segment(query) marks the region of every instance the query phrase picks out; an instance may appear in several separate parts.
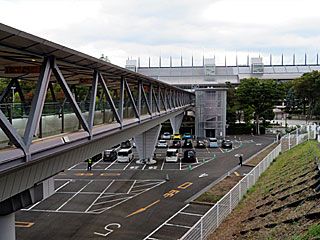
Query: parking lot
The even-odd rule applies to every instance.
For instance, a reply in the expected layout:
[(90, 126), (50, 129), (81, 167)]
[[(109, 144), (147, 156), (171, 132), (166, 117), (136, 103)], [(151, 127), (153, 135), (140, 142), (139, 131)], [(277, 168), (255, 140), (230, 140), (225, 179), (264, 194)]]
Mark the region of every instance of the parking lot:
[[(56, 193), (47, 199), (17, 213), (16, 222), (25, 222), (27, 227), (18, 227), (22, 224), (17, 224), (17, 239), (102, 239), (106, 238), (113, 239), (178, 239), (209, 210), (210, 206), (197, 205), (184, 202), (200, 191), (220, 178), (226, 173), (244, 175), (251, 169), (245, 166), (238, 168), (238, 161), (237, 154), (243, 154), (245, 161), (250, 157), (273, 142), (273, 137), (263, 137), (241, 136), (242, 140), (232, 138), (234, 148), (226, 150), (221, 148), (193, 148), (196, 152), (196, 163), (185, 163), (181, 161), (174, 163), (165, 162), (166, 148), (157, 148), (153, 157), (158, 163), (152, 165), (136, 163), (138, 153), (134, 150), (135, 159), (127, 163), (120, 163), (116, 161), (105, 162), (101, 159), (93, 163), (92, 171), (87, 171), (87, 163), (83, 162), (71, 167), (64, 172), (56, 176), (55, 181)], [(186, 149), (182, 148), (178, 150), (182, 152)]]

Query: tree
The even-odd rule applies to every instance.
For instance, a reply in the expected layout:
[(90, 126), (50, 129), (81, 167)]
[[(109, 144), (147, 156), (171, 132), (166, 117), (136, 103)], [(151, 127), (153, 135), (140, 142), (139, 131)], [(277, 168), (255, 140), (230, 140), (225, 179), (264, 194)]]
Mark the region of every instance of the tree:
[(278, 84), (275, 80), (263, 80), (256, 78), (252, 78), (250, 79), (244, 79), (241, 84), (238, 88), (236, 93), (237, 101), (241, 104), (243, 109), (250, 107), (254, 111), (254, 115), (256, 120), (256, 132), (259, 136), (260, 133), (259, 128), (259, 124), (260, 116), (268, 111), (272, 110), (274, 105), (281, 99), (283, 98), (284, 90), (283, 86)]
[(317, 71), (313, 71), (308, 73), (304, 73), (301, 77), (294, 80), (293, 87), (296, 93), (302, 97), (303, 99), (307, 99), (308, 107), (308, 111), (307, 118), (308, 120), (312, 116), (313, 110), (315, 106), (317, 100), (320, 100), (320, 73)]

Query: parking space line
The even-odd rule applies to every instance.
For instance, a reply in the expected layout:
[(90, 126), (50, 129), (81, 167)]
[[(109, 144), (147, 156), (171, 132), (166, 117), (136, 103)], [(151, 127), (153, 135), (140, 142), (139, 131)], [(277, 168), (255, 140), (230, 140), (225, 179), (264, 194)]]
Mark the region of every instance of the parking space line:
[(207, 152), (210, 153), (211, 153), (207, 147), (206, 148)]
[(107, 170), (118, 160), (114, 160), (112, 163), (107, 166), (104, 170)]
[(102, 158), (99, 160), (94, 163), (93, 162), (92, 168), (94, 166), (103, 160), (103, 158)]
[(189, 229), (192, 227), (188, 226), (179, 225), (167, 223), (165, 225), (177, 227), (181, 228), (185, 228)]
[(189, 215), (193, 216), (197, 216), (201, 217), (204, 215), (192, 213), (182, 212), (180, 212), (180, 214)]
[(164, 159), (160, 170), (163, 170), (165, 162), (165, 161)]
[(123, 170), (127, 170), (125, 169), (133, 162), (135, 158), (134, 158), (130, 161), (129, 162), (123, 169)]
[(159, 226), (153, 231), (142, 240), (145, 240), (150, 239), (151, 236), (155, 233), (161, 228), (165, 225), (172, 219), (186, 208), (191, 204), (186, 204), (186, 205), (179, 210), (179, 211), (174, 214), (163, 223)]
[(95, 206), (107, 203), (118, 201), (128, 199), (128, 197), (124, 197), (122, 198), (114, 199), (101, 202), (94, 204)]
[(114, 182), (116, 180), (113, 180), (100, 194), (94, 201), (85, 211), (85, 212), (89, 212), (88, 211), (96, 202), (106, 191)]
[(82, 163), (81, 161), (80, 163), (78, 163), (74, 165), (67, 169), (67, 170), (71, 170), (75, 167)]
[(71, 182), (69, 181), (68, 181), (61, 186), (54, 191), (56, 192), (58, 191), (65, 186)]
[(134, 186), (136, 182), (136, 181), (135, 179), (132, 185), (128, 191), (127, 193), (128, 195)]
[(144, 164), (143, 168), (141, 169), (144, 170), (147, 164)]
[(218, 147), (221, 152), (224, 153), (222, 149), (219, 147)]
[(71, 197), (57, 209), (54, 211), (58, 211), (63, 207), (69, 202), (76, 196), (92, 182), (94, 181), (92, 180), (90, 181), (83, 187), (75, 194)]

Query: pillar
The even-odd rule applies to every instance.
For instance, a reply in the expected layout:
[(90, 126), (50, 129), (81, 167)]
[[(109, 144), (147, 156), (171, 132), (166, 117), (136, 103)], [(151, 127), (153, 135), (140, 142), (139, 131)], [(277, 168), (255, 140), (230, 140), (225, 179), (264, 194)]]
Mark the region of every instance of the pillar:
[(160, 132), (161, 128), (161, 124), (158, 125), (134, 137), (134, 139), (139, 158), (139, 160), (137, 160), (137, 163), (143, 164), (145, 163), (150, 164), (154, 164), (157, 162), (156, 161), (152, 159)]
[(179, 133), (179, 131), (184, 115), (185, 114), (182, 114), (178, 115), (174, 117), (170, 118), (170, 122), (173, 130), (173, 134), (178, 133)]
[(0, 239), (13, 240), (15, 240), (15, 213), (11, 213), (7, 215), (0, 216)]

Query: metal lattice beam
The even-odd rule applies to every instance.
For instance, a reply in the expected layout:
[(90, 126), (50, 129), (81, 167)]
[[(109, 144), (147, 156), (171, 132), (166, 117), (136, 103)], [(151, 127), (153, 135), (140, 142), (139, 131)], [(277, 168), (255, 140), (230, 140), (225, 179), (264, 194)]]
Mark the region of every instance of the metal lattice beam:
[(152, 115), (152, 111), (148, 102), (148, 101), (144, 88), (142, 83), (141, 85), (143, 86), (141, 88), (143, 97), (146, 103), (149, 114)]
[(92, 133), (93, 124), (94, 120), (94, 116), (96, 101), (97, 90), (98, 82), (98, 73), (96, 70), (94, 73), (91, 90), (91, 95), (89, 111), (88, 121), (88, 125), (91, 132)]
[(73, 96), (71, 91), (66, 82), (61, 72), (56, 63), (54, 58), (53, 57), (51, 63), (53, 72), (64, 93), (69, 101), (81, 125), (84, 129), (84, 130), (88, 132), (91, 137), (91, 131), (79, 107)]
[[(99, 79), (100, 85), (101, 85), (107, 100), (113, 113), (115, 117), (117, 122), (121, 124), (120, 116), (119, 115), (115, 106), (113, 99), (113, 97), (111, 97), (109, 90), (102, 75), (99, 72)], [(117, 92), (115, 91), (114, 90), (113, 95)]]
[(126, 80), (124, 78), (125, 88), (129, 96), (130, 100), (132, 104), (137, 118), (139, 118), (139, 113), (136, 106), (135, 102), (130, 89), (128, 84)]
[(27, 122), (26, 129), (24, 135), (24, 142), (27, 147), (27, 148), (31, 145), (33, 136), (35, 135), (38, 127), (42, 112), (45, 100), (49, 82), (50, 77), (52, 72), (50, 64), (50, 60), (47, 58), (45, 58), (42, 65), (41, 70), (38, 81), (33, 99), (31, 105), (30, 111), (29, 118)]
[(28, 161), (29, 158), (29, 151), (25, 144), (23, 140), (18, 134), (17, 132), (13, 127), (1, 110), (0, 111), (0, 126), (3, 131), (9, 139), (11, 143), (13, 143), (17, 148), (21, 148), (24, 152), (26, 155)]

